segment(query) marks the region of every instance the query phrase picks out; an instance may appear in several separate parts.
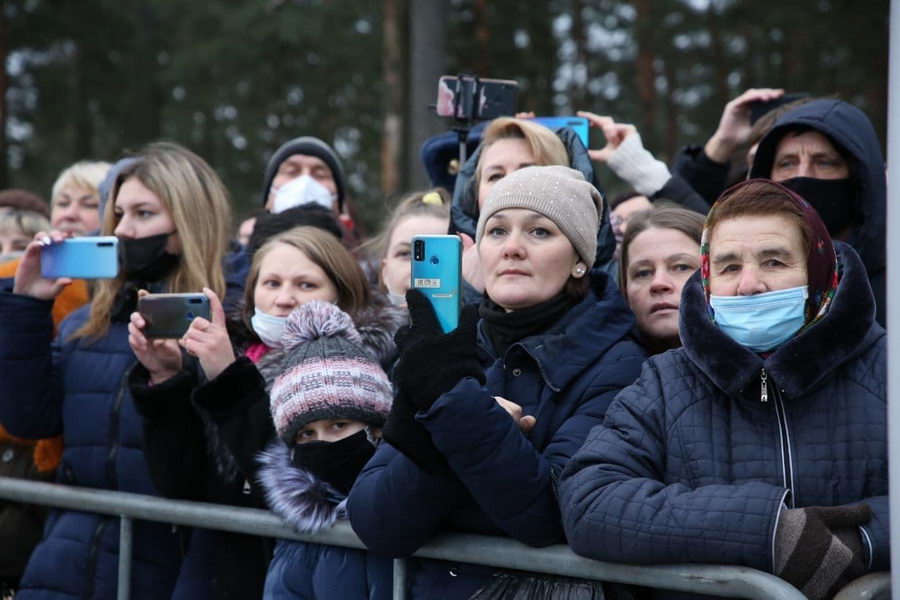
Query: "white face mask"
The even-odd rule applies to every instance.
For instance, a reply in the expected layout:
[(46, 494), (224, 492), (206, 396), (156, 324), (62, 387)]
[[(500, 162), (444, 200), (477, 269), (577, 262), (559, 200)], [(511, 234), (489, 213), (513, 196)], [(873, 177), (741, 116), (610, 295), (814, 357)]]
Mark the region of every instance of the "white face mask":
[(282, 336), (287, 317), (279, 317), (266, 314), (255, 307), (255, 312), (251, 319), (251, 325), (254, 331), (263, 343), (267, 346), (271, 348), (279, 349), (283, 347)]
[(327, 188), (308, 175), (302, 175), (277, 188), (272, 188), (276, 195), (273, 204), (272, 213), (279, 213), (291, 208), (312, 202), (332, 211), (336, 198)]

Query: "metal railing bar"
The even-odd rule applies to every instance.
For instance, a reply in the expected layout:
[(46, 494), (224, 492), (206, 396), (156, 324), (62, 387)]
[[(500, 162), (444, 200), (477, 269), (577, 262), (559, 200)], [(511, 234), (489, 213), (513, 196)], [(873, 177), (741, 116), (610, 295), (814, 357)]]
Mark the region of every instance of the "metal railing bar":
[(406, 585), (408, 573), (407, 570), (407, 564), (405, 559), (393, 559), (393, 600), (406, 600)]
[[(575, 555), (567, 546), (559, 545), (546, 548), (533, 548), (507, 538), (465, 534), (445, 534), (436, 538), (418, 550), (413, 556), (456, 562), (480, 564), (509, 569), (648, 586), (679, 591), (762, 600), (804, 600), (804, 595), (776, 576), (748, 568), (735, 566), (697, 565), (640, 566), (601, 562)], [(347, 522), (340, 522), (331, 529), (313, 534), (299, 534), (270, 511), (207, 503), (180, 501), (114, 491), (72, 487), (59, 484), (0, 478), (0, 498), (16, 501), (145, 520), (361, 549), (366, 549)]]
[(132, 519), (126, 516), (120, 516), (120, 534), (117, 589), (117, 600), (130, 600), (130, 589), (133, 545), (133, 531), (132, 527), (133, 523)]

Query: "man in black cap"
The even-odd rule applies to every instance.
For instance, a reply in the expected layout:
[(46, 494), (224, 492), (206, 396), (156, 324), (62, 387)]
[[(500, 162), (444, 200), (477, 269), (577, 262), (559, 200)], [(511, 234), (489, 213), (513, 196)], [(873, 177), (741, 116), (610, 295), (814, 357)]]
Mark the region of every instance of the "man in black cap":
[(286, 142), (272, 155), (266, 167), (262, 195), (263, 205), (268, 212), (278, 213), (295, 206), (313, 202), (333, 211), (336, 218), (344, 214), (346, 193), (343, 168), (340, 159), (332, 147), (320, 139), (309, 136), (302, 136)]

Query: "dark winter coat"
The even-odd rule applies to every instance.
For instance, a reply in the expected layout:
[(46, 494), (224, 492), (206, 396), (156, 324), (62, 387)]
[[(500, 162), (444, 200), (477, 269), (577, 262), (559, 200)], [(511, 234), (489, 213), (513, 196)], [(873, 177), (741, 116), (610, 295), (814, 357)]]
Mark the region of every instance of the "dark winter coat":
[[(645, 354), (628, 336), (634, 319), (607, 275), (599, 273), (592, 276), (593, 287), (587, 297), (545, 333), (520, 340), (498, 358), (482, 330), (478, 341), (485, 354), (485, 386), (468, 377), (435, 401), (431, 409), (416, 415), (450, 465), (451, 475), (429, 475), (388, 443), (382, 443), (353, 486), (348, 503), (351, 525), (372, 553), (393, 557), (408, 556), (443, 529), (511, 537), (535, 547), (564, 541), (556, 497), (556, 483), (559, 473), (593, 426), (599, 424), (614, 395), (637, 377)], [(476, 565), (459, 565), (415, 560), (410, 563), (412, 598), (466, 598), (488, 581), (495, 569)], [(493, 397), (498, 395), (521, 405), (524, 414), (536, 417), (536, 426), (525, 435)]]
[[(456, 176), (451, 209), (450, 233), (465, 233), (475, 240), (478, 218), (478, 188), (475, 176), (479, 158), (484, 147), (480, 144)], [(607, 202), (603, 202), (597, 241), (596, 259), (592, 270), (607, 273), (615, 277), (617, 272), (617, 265), (613, 259), (616, 243), (609, 221), (609, 210)], [(571, 128), (565, 127), (555, 132), (563, 143), (570, 158), (570, 167), (577, 170), (603, 194), (602, 188), (594, 172), (593, 165), (586, 149), (578, 136)], [(464, 281), (464, 302), (469, 303), (478, 303), (483, 296)]]
[(799, 127), (807, 127), (825, 134), (845, 152), (851, 176), (857, 189), (857, 197), (847, 200), (857, 203), (862, 221), (854, 229), (848, 242), (861, 257), (870, 281), (876, 304), (876, 320), (883, 326), (886, 322), (886, 185), (885, 164), (878, 138), (868, 117), (856, 107), (840, 100), (822, 99), (800, 106), (783, 115), (759, 144), (750, 173), (750, 177), (769, 177), (774, 163), (777, 146), (786, 133)]
[[(142, 423), (134, 408), (125, 377), (135, 359), (127, 341), (127, 330), (124, 324), (111, 324), (108, 334), (95, 341), (83, 338), (65, 341), (86, 322), (91, 305), (78, 309), (61, 323), (59, 334), (53, 344), (52, 302), (14, 294), (0, 294), (0, 422), (15, 436), (34, 439), (63, 434), (65, 447), (57, 478), (62, 483), (94, 488), (157, 495), (142, 450)], [(47, 520), (43, 538), (31, 556), (17, 598), (27, 599), (115, 598), (119, 541), (118, 518), (67, 510), (53, 510)], [(169, 598), (181, 560), (181, 530), (166, 524), (135, 521), (133, 535), (132, 598)]]
[[(207, 381), (188, 368), (166, 382), (152, 387), (147, 385), (148, 373), (140, 364), (134, 368), (130, 381), (137, 405), (144, 418), (145, 447), (152, 475), (163, 494), (169, 497), (259, 508), (266, 507), (257, 479), (258, 455), (276, 437), (269, 408), (268, 390), (280, 371), (284, 354), (274, 349), (254, 365), (247, 357), (241, 357), (211, 381)], [(261, 596), (273, 545), (270, 539), (218, 531), (195, 530), (174, 598), (252, 598)], [(392, 335), (405, 321), (405, 311), (391, 306), (364, 309), (356, 318), (356, 325), (365, 345), (388, 369), (397, 354)], [(231, 329), (233, 345), (238, 348), (245, 346), (250, 334), (238, 325)]]
[(703, 146), (697, 145), (689, 145), (684, 147), (678, 152), (672, 165), (671, 172), (678, 175), (710, 206), (716, 201), (721, 194), (729, 187), (730, 181), (731, 166), (727, 163), (719, 163), (713, 160), (706, 154)]
[[(743, 565), (772, 573), (774, 532), (782, 507), (833, 506), (866, 502), (875, 516), (861, 531), (870, 570), (888, 570), (888, 530), (885, 332), (874, 320), (874, 303), (862, 263), (851, 247), (835, 242), (843, 272), (832, 304), (825, 317), (764, 359), (736, 343), (711, 322), (698, 272), (686, 284), (682, 295), (680, 324), (684, 347), (648, 359), (639, 380), (621, 392), (610, 407), (603, 425), (594, 429), (565, 470), (560, 485), (561, 514), (570, 545), (579, 554), (601, 560), (643, 564), (692, 562)], [(761, 373), (767, 373), (767, 398), (762, 397)]]
[[(279, 540), (266, 579), (264, 597), (268, 599), (337, 600), (377, 600), (392, 598), (392, 560), (360, 550), (288, 540)], [(260, 481), (267, 492), (266, 496), (271, 509), (296, 529), (303, 532), (315, 532), (330, 526), (338, 519), (346, 519), (346, 496), (305, 470), (295, 467), (291, 462), (288, 448), (279, 440), (275, 440), (261, 458)]]

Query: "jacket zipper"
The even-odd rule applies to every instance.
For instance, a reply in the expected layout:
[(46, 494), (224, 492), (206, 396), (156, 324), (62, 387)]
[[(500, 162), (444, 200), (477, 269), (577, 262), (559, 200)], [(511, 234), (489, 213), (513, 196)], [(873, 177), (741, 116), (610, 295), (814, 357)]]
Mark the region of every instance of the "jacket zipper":
[(85, 600), (90, 600), (94, 595), (96, 588), (96, 572), (99, 547), (102, 536), (110, 521), (110, 517), (101, 517), (101, 521), (96, 528), (92, 539), (87, 562), (87, 582), (84, 595)]
[[(794, 508), (796, 504), (792, 460), (791, 438), (782, 397), (773, 381), (772, 392), (773, 403), (776, 419), (778, 424), (783, 476), (783, 485), (789, 492), (788, 496), (790, 504), (790, 508)], [(768, 386), (768, 373), (762, 368), (761, 373), (761, 402), (768, 402), (769, 393)]]
[(524, 346), (522, 347), (526, 352), (534, 361), (537, 365), (540, 374), (545, 384), (552, 390), (557, 393), (561, 392), (559, 388), (552, 383), (551, 383), (547, 376), (543, 366), (540, 361), (531, 353), (529, 349)]
[(119, 388), (111, 411), (109, 432), (110, 438), (110, 446), (107, 458), (107, 473), (110, 484), (110, 489), (116, 490), (118, 487), (116, 461), (119, 443), (118, 438), (120, 427), (120, 414), (127, 384), (127, 380), (130, 368), (125, 370), (121, 379)]

